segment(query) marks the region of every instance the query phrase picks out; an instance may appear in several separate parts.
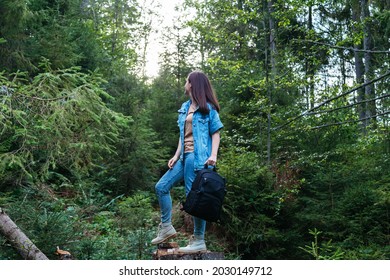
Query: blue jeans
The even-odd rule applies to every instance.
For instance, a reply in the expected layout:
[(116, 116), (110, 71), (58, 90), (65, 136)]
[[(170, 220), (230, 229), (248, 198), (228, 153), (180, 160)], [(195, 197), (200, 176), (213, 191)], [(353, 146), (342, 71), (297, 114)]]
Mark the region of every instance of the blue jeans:
[[(161, 215), (161, 222), (164, 223), (171, 222), (172, 206), (172, 200), (170, 195), (170, 191), (173, 186), (179, 182), (184, 179), (186, 197), (191, 190), (192, 184), (196, 176), (194, 168), (194, 152), (191, 153), (184, 153), (184, 160), (178, 160), (175, 164), (172, 169), (168, 170), (161, 178), (156, 185), (155, 188), (159, 203), (160, 207)], [(199, 218), (193, 217), (194, 223), (194, 235), (198, 237), (203, 239), (204, 237), (206, 225), (206, 221)]]

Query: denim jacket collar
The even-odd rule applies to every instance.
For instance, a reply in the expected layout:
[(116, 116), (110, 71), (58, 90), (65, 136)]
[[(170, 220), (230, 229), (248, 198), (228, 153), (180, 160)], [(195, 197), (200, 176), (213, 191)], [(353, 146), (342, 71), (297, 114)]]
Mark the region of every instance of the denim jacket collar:
[[(191, 107), (192, 102), (193, 101), (189, 100), (187, 101), (181, 105), (183, 106), (177, 111), (180, 113), (187, 113), (189, 109), (190, 105)], [(199, 109), (199, 105), (197, 105), (195, 109), (194, 113)]]

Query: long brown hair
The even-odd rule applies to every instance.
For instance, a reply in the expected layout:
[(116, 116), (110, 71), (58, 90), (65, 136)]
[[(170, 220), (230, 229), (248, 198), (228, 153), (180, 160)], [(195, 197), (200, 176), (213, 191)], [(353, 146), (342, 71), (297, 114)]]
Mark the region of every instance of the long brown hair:
[(211, 104), (219, 113), (220, 107), (216, 95), (212, 86), (207, 76), (203, 72), (199, 71), (193, 71), (188, 75), (188, 80), (191, 85), (191, 91), (192, 97), (199, 107), (199, 111), (203, 114), (208, 114), (209, 110), (207, 104), (207, 103), (211, 103)]

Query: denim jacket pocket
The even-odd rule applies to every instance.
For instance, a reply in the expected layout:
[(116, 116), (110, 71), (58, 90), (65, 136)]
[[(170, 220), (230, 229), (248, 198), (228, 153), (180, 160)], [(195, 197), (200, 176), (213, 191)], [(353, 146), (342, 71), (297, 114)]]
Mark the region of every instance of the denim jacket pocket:
[(197, 123), (198, 123), (197, 137), (197, 141), (199, 149), (199, 153), (204, 153), (203, 157), (204, 155), (205, 157), (208, 150), (209, 142), (210, 135), (209, 128), (210, 119), (208, 117), (206, 118), (199, 118)]
[[(209, 130), (210, 120), (209, 118), (199, 118), (198, 121), (200, 137), (204, 138), (204, 140), (209, 136), (210, 132)], [(203, 141), (202, 142), (206, 143), (208, 142)]]
[(207, 116), (207, 118), (199, 118), (198, 121), (199, 125), (199, 129), (201, 133), (206, 133), (206, 135), (210, 134), (208, 133), (209, 129), (209, 124), (210, 120)]

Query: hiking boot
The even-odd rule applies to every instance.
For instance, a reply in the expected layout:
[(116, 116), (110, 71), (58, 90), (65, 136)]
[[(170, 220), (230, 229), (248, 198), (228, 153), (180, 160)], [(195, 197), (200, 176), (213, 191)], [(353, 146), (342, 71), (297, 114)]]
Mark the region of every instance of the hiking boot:
[(157, 237), (152, 240), (151, 243), (154, 245), (160, 244), (169, 239), (176, 236), (176, 231), (172, 225), (164, 226), (161, 222), (159, 225)]
[(185, 247), (180, 247), (178, 251), (180, 253), (193, 253), (206, 252), (207, 250), (206, 245), (204, 239), (199, 239), (194, 236), (192, 236), (190, 240), (188, 245)]

